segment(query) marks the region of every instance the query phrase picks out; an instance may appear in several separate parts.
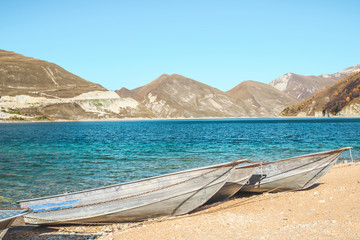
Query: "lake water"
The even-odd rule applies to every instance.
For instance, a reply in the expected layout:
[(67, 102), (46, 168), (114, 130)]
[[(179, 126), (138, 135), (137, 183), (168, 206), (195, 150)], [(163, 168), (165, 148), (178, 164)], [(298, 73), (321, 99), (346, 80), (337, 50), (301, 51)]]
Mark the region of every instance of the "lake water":
[[(30, 123), (0, 124), (0, 207), (16, 207), (16, 200), (43, 196), (87, 189), (159, 175), (186, 169), (231, 161), (241, 158), (249, 158), (254, 161), (273, 160), (348, 146), (354, 147), (352, 154), (354, 159), (360, 159), (360, 119), (240, 119), (218, 120), (176, 120), (142, 121)], [(339, 160), (346, 160), (350, 158), (349, 152), (344, 152)]]

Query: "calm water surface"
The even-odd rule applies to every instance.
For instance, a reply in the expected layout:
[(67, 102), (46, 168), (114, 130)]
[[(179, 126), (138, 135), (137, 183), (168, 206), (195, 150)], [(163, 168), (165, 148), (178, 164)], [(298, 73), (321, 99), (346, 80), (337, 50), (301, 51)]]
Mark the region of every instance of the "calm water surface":
[[(144, 178), (190, 168), (225, 162), (246, 157), (254, 161), (273, 160), (348, 146), (354, 147), (352, 154), (355, 160), (360, 158), (360, 119), (233, 119), (229, 120), (181, 120), (147, 121), (91, 122), (30, 123), (0, 124), (0, 207), (15, 206), (17, 200), (86, 189)], [(349, 159), (349, 153), (345, 152), (341, 155), (341, 160)]]

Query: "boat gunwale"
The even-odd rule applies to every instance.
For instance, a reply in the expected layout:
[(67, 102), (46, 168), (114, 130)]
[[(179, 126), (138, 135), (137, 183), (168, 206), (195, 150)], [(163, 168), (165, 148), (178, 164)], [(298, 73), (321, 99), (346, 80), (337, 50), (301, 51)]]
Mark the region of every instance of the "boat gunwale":
[(115, 184), (107, 186), (79, 191), (72, 192), (68, 193), (59, 194), (37, 198), (28, 199), (20, 200), (15, 203), (19, 204), (25, 202), (26, 202), (49, 199), (58, 197), (69, 196), (75, 194), (84, 193), (99, 190), (111, 188), (119, 186), (142, 182), (159, 178), (167, 177), (169, 176), (176, 175), (188, 172), (194, 172), (209, 169), (224, 167), (229, 167), (238, 165), (242, 163), (249, 162), (250, 160), (245, 158), (241, 158), (234, 161), (220, 164), (213, 165), (202, 167), (184, 170), (180, 171), (152, 177), (137, 180), (128, 182)]
[(247, 165), (236, 167), (235, 170), (238, 169), (250, 168), (254, 167), (255, 168), (259, 166), (261, 163), (262, 165), (264, 161), (260, 161), (262, 162), (252, 163)]
[(267, 165), (281, 162), (288, 161), (296, 160), (297, 158), (308, 157), (320, 155), (325, 155), (327, 154), (340, 152), (341, 153), (345, 151), (353, 149), (353, 147), (344, 147), (340, 148), (332, 150), (320, 152), (309, 154), (301, 155), (293, 157), (268, 162), (269, 161), (262, 161), (264, 162), (263, 165)]
[(31, 211), (25, 209), (21, 210), (10, 210), (0, 209), (0, 210), (7, 211), (22, 211), (18, 214), (4, 219), (0, 219), (0, 222), (4, 222), (12, 219), (15, 218), (25, 215), (31, 212)]

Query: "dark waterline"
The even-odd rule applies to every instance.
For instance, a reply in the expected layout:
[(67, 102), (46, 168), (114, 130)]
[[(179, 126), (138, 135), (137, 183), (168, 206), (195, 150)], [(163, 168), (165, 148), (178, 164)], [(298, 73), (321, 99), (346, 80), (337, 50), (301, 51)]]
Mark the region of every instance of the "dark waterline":
[[(81, 190), (144, 178), (185, 169), (232, 161), (238, 158), (249, 158), (254, 161), (273, 160), (348, 146), (354, 147), (352, 154), (355, 159), (359, 159), (360, 141), (360, 119), (341, 119), (337, 118), (311, 119), (226, 119), (134, 121), (98, 122), (68, 122), (0, 124), (0, 207), (15, 206), (16, 200)], [(349, 160), (349, 152), (342, 153), (341, 160)]]

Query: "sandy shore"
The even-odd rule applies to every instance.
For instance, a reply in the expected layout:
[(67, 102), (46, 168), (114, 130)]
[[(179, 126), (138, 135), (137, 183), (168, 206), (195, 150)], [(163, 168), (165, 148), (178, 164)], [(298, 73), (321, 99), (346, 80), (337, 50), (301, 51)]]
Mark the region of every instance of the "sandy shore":
[(21, 220), (17, 220), (3, 240), (18, 239), (98, 239), (102, 240), (139, 239), (265, 239), (360, 239), (360, 163), (343, 163), (336, 166), (316, 184), (309, 189), (303, 191), (259, 194), (238, 194), (232, 200), (203, 207), (195, 212), (187, 215), (175, 217), (169, 217), (134, 223), (93, 226), (63, 226), (49, 227), (25, 226)]

